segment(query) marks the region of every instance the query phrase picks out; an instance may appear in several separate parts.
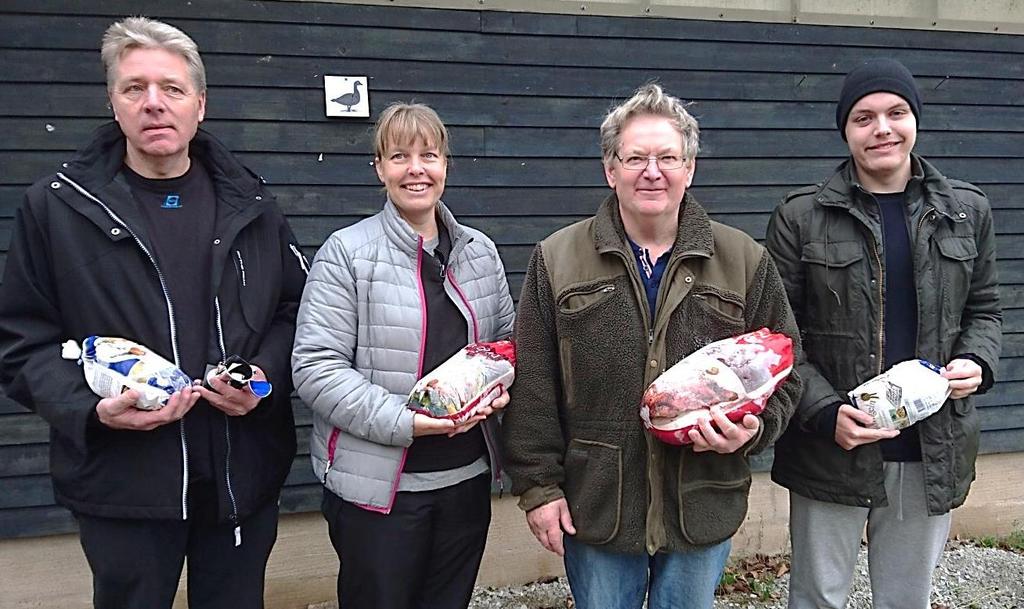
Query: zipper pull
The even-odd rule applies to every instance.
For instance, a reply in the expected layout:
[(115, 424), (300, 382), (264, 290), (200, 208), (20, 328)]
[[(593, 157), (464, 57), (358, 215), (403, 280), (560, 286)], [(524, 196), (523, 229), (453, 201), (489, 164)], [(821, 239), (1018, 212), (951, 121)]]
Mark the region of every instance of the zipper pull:
[(447, 268), (445, 263), (443, 262), (439, 262), (440, 270), (439, 276), (442, 281), (444, 280)]
[(234, 528), (234, 546), (239, 547), (242, 543), (241, 530), (241, 526), (239, 525)]
[(653, 329), (650, 329), (648, 335), (648, 344), (649, 348), (654, 345), (653, 344), (654, 338), (654, 334)]

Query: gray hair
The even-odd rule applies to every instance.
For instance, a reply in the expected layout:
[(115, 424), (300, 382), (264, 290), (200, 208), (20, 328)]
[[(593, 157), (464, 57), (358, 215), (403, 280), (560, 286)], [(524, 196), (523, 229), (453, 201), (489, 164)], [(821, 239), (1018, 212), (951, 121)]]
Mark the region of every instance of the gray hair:
[(139, 16), (126, 18), (109, 26), (102, 39), (101, 56), (106, 72), (107, 85), (108, 91), (112, 90), (116, 79), (116, 70), (119, 62), (126, 52), (137, 48), (150, 49), (160, 49), (180, 55), (186, 63), (196, 93), (206, 92), (206, 78), (205, 69), (196, 44), (189, 36), (177, 28), (162, 22)]
[(600, 128), (602, 159), (606, 165), (610, 165), (621, 144), (621, 134), (626, 125), (631, 119), (641, 116), (650, 116), (663, 117), (669, 120), (682, 137), (683, 143), (683, 155), (687, 162), (691, 161), (696, 157), (699, 150), (699, 129), (697, 121), (689, 114), (681, 100), (665, 93), (658, 84), (648, 83), (637, 89), (629, 100), (611, 110), (605, 118)]

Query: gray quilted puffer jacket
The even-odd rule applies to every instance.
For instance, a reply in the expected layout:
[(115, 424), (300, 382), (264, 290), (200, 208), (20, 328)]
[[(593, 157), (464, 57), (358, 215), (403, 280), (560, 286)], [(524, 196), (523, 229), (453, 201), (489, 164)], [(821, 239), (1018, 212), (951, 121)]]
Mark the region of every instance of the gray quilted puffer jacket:
[[(413, 412), (406, 407), (407, 396), (420, 375), (424, 312), (419, 267), (423, 255), (420, 238), (402, 218), (389, 200), (379, 214), (333, 233), (319, 250), (311, 266), (298, 315), (292, 362), (294, 382), (299, 395), (314, 413), (310, 446), (313, 471), (329, 490), (348, 501), (385, 514), (391, 509), (408, 446), (413, 442)], [(438, 212), (452, 239), (445, 289), (467, 320), (467, 341), (494, 340), (512, 333), (514, 310), (502, 263), (493, 242), (481, 232), (459, 224), (443, 203), (438, 202)]]

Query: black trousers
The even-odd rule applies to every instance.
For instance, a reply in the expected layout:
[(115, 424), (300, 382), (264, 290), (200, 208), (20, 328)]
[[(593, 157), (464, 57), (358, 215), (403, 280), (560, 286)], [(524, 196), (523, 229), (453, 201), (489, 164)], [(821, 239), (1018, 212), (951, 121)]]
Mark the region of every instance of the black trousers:
[(270, 501), (241, 523), (241, 545), (235, 546), (234, 524), (208, 524), (192, 521), (128, 519), (115, 519), (76, 514), (80, 529), (81, 544), (93, 574), (94, 602), (95, 609), (171, 609), (186, 556), (188, 561), (187, 591), (189, 609), (262, 609), (266, 563), (277, 536), (278, 506), (276, 501)]
[(338, 579), (338, 594), (340, 609), (465, 609), (469, 603), (484, 550), (491, 513), (489, 474), (483, 474), (454, 486), (433, 491), (398, 493), (391, 513), (383, 514), (359, 508), (325, 489), (322, 510), (329, 526), (330, 537), (341, 563)]

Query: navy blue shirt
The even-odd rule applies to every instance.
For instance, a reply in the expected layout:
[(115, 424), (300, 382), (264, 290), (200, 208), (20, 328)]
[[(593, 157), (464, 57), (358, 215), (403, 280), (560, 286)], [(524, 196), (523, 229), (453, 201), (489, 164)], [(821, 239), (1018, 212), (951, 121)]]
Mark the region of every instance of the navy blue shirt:
[[(884, 333), (885, 337), (884, 356), (884, 370), (898, 363), (916, 357), (917, 325), (918, 327), (916, 292), (913, 264), (913, 251), (907, 218), (905, 193), (874, 194), (877, 203), (882, 227), (885, 276), (884, 281)], [(880, 441), (880, 447), (885, 461), (921, 461), (921, 453), (919, 433), (916, 425), (902, 430), (896, 438)]]
[(637, 263), (639, 272), (646, 294), (649, 306), (651, 323), (653, 324), (658, 293), (661, 281), (671, 254), (671, 249), (662, 254), (656, 261), (652, 261), (649, 250), (641, 247), (627, 237), (628, 242), (632, 250)]

